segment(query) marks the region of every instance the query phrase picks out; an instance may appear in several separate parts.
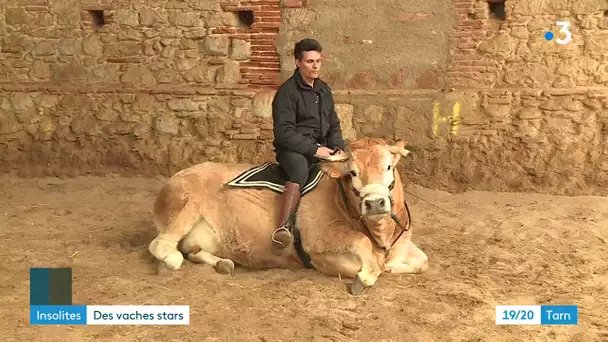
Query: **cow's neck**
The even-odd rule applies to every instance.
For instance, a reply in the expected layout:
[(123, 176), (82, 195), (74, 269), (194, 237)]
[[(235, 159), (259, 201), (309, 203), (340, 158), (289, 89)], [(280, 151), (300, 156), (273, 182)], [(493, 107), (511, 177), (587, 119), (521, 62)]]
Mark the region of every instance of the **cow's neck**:
[(362, 220), (366, 227), (368, 232), (365, 233), (371, 234), (377, 245), (377, 247), (388, 249), (391, 247), (398, 233), (397, 230), (397, 226), (394, 220), (389, 216), (388, 216), (379, 221), (373, 221), (363, 218)]

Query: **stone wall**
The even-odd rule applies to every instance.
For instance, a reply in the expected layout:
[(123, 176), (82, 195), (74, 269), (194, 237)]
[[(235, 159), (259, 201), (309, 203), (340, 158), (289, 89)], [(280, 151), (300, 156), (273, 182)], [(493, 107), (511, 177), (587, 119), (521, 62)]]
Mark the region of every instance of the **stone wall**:
[[(227, 161), (268, 158), (272, 129), (264, 91), (274, 89), (281, 83), (278, 55), (275, 46), (282, 18), (279, 0), (251, 1), (184, 0), (94, 1), (59, 0), (20, 0), (0, 3), (2, 39), (0, 49), (0, 171), (18, 170), (21, 175), (102, 173), (114, 171), (167, 175), (198, 161), (207, 160)], [(262, 91), (261, 100), (254, 109), (253, 96)]]
[[(20, 0), (0, 2), (0, 172), (18, 171), (22, 175), (71, 175), (114, 172), (167, 175), (202, 160), (259, 162), (272, 157), (270, 107), (274, 89), (293, 72), (292, 48), (297, 39), (312, 36), (322, 41), (327, 59), (324, 77), (333, 87), (346, 137), (379, 136), (391, 139), (404, 138), (417, 153), (416, 164), (401, 169), (411, 182), (452, 190), (467, 188), (576, 194), (608, 192), (608, 17), (606, 0), (506, 1), (507, 20), (490, 19), (487, 0), (430, 0), (417, 5), (401, 1), (352, 1), (347, 8), (328, 2), (293, 0), (136, 0), (132, 1)], [(544, 40), (545, 31), (551, 30), (557, 38), (563, 38), (555, 24), (558, 19), (571, 22), (572, 41), (564, 46)]]

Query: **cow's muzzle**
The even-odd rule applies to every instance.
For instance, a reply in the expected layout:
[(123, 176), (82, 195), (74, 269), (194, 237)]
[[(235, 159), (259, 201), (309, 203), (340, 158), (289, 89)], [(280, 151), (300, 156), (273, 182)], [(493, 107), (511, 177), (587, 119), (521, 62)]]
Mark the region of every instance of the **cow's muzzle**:
[(386, 196), (373, 194), (369, 194), (362, 199), (361, 205), (361, 209), (362, 215), (372, 219), (378, 218), (379, 219), (389, 214), (391, 210), (390, 199)]

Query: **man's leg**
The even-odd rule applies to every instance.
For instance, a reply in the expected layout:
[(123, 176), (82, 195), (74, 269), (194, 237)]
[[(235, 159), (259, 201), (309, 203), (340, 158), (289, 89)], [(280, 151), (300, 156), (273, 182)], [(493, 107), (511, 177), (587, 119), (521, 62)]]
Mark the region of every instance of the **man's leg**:
[(284, 186), (285, 188), (280, 201), (278, 228), (273, 233), (272, 237), (274, 246), (280, 248), (286, 248), (293, 243), (293, 236), (285, 226), (291, 214), (299, 203), (301, 192), (305, 184), (308, 177), (309, 167), (309, 161), (305, 156), (291, 151), (280, 151), (277, 156), (277, 160), (288, 176), (288, 180)]

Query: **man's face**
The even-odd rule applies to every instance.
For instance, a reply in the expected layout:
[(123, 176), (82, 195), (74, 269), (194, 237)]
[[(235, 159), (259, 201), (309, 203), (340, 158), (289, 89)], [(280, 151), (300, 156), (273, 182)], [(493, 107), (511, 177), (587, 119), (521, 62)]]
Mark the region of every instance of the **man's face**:
[(304, 76), (310, 79), (315, 79), (319, 77), (320, 73), (321, 63), (322, 59), (321, 54), (317, 51), (307, 51), (306, 53), (305, 51), (301, 60), (296, 60), (296, 64)]

